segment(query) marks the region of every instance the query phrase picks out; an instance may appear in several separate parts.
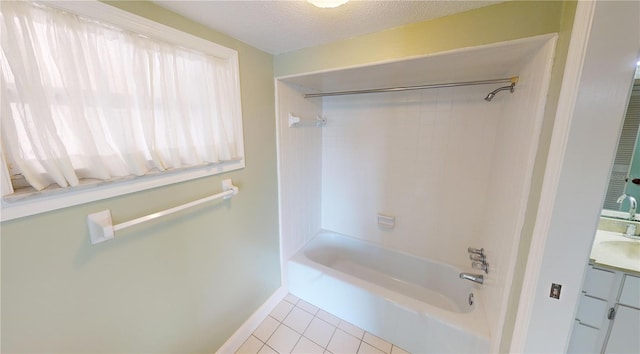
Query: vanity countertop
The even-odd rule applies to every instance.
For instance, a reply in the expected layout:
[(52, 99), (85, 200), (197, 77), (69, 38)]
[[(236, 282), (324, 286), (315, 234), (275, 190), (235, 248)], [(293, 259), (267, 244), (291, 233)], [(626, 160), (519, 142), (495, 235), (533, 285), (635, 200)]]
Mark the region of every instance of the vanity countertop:
[(616, 232), (597, 230), (596, 235), (590, 256), (592, 262), (596, 265), (611, 268), (640, 276), (640, 240), (635, 240), (627, 238)]

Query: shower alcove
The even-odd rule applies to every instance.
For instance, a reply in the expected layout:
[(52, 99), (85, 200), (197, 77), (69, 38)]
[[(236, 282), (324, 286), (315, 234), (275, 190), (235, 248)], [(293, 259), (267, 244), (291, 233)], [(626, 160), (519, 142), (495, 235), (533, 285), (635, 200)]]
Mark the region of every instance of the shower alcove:
[[(520, 236), (524, 222), (557, 36), (552, 34), (396, 60), (275, 78), (276, 89), (281, 257), (283, 284), (287, 286), (287, 261), (321, 230), (327, 230), (376, 244), (395, 251), (452, 265), (466, 272), (480, 272), (472, 269), (467, 252), (468, 247), (484, 248), (490, 269), (475, 292), (486, 322), (490, 352), (498, 352), (507, 310)], [(497, 93), (490, 102), (484, 99), (488, 93), (506, 84), (480, 85), (306, 98), (305, 94), (484, 80), (519, 77), (513, 93), (506, 90)], [(392, 216), (394, 227), (377, 223), (379, 214)], [(290, 124), (291, 114), (307, 124)], [(316, 117), (326, 118), (326, 124), (316, 123)]]

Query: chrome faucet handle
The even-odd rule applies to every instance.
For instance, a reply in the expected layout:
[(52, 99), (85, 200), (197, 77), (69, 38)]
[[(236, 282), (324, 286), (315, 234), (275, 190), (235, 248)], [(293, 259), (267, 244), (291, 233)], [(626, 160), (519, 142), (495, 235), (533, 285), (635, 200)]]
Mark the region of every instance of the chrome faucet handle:
[(460, 273), (459, 277), (462, 279), (470, 280), (471, 281), (479, 284), (483, 284), (484, 280), (484, 279), (483, 275), (472, 274), (468, 273)]
[(473, 261), (476, 261), (484, 263), (486, 262), (486, 256), (483, 254), (479, 254), (471, 253), (473, 254), (469, 254), (469, 259)]
[(481, 270), (488, 274), (488, 263), (484, 262), (472, 262), (472, 268), (477, 270)]
[(468, 253), (475, 254), (479, 255), (484, 256), (484, 249), (482, 248), (479, 249), (470, 247), (468, 249)]

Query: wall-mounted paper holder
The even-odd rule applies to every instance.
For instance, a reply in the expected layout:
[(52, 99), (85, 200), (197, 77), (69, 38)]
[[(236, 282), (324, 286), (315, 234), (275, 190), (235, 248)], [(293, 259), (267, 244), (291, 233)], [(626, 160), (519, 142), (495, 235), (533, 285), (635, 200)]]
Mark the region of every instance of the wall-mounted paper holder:
[(112, 224), (111, 212), (109, 209), (87, 215), (87, 221), (92, 245), (100, 243), (114, 238), (114, 232), (120, 230), (173, 213), (201, 204), (221, 198), (228, 199), (239, 193), (238, 187), (234, 186), (231, 179), (224, 179), (222, 183), (223, 192), (168, 209), (115, 225)]
[(318, 115), (315, 119), (304, 119), (294, 115), (290, 113), (288, 118), (289, 128), (300, 127), (322, 127), (326, 125), (327, 119)]

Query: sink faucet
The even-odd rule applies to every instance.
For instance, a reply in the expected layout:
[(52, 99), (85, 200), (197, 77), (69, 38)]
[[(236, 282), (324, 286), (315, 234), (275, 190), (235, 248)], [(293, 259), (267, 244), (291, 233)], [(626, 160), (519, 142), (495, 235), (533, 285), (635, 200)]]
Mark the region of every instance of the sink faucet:
[(629, 199), (629, 205), (630, 203), (629, 212), (629, 220), (635, 220), (635, 215), (637, 207), (637, 203), (636, 199), (632, 196), (628, 195), (625, 193), (618, 198), (617, 203), (620, 204), (626, 199)]

